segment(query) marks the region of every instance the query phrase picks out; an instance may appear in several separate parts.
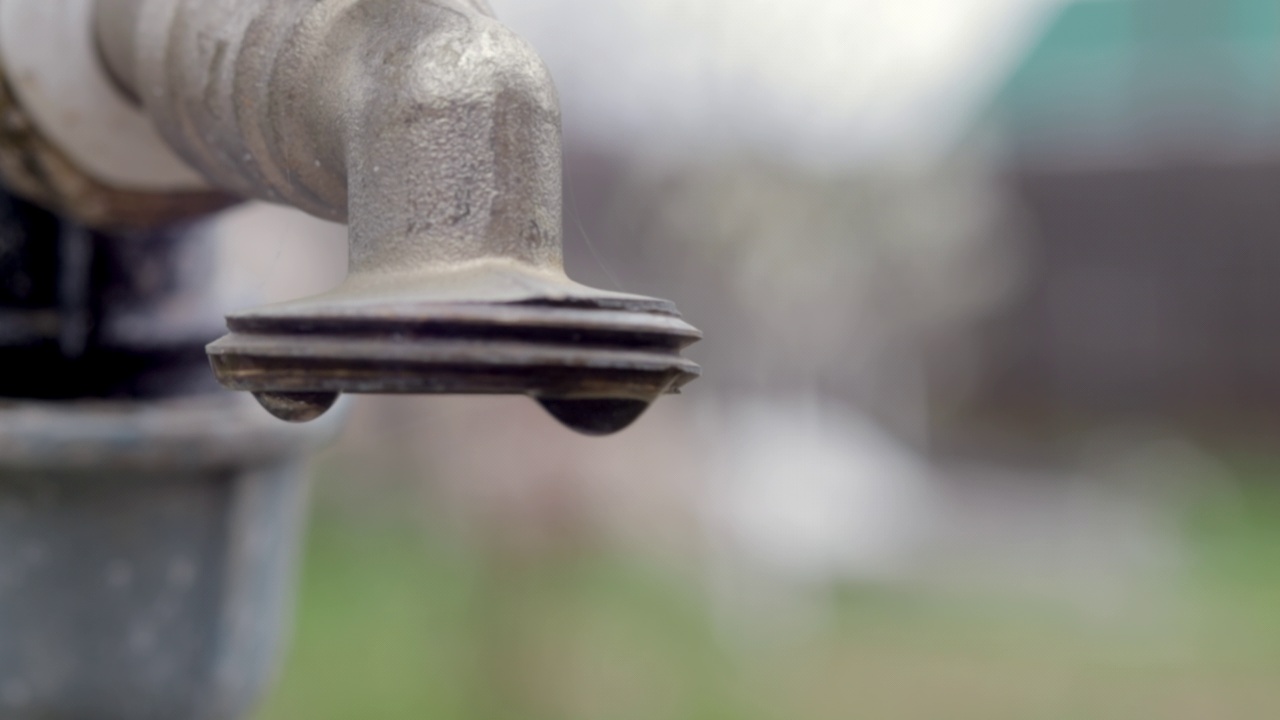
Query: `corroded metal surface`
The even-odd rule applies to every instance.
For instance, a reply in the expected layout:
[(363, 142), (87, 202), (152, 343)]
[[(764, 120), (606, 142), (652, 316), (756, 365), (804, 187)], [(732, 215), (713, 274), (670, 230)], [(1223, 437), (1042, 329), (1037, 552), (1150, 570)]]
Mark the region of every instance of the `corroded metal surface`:
[(335, 392), (525, 393), (538, 399), (569, 425), (596, 433), (625, 426), (621, 419), (698, 375), (698, 368), (679, 353), (699, 336), (667, 302), (586, 288), (564, 274), (561, 247), (561, 148), (558, 98), (545, 67), (530, 47), (494, 19), (485, 3), (449, 0), (101, 0), (116, 20), (98, 24), (104, 55), (122, 85), (139, 99), (172, 147), (217, 186), (236, 194), (289, 204), (350, 226), (350, 275), (340, 288), (323, 296), (231, 316), (231, 335), (208, 349), (215, 370), (224, 385), (258, 393), (268, 409), (289, 420), (305, 420), (320, 414)]

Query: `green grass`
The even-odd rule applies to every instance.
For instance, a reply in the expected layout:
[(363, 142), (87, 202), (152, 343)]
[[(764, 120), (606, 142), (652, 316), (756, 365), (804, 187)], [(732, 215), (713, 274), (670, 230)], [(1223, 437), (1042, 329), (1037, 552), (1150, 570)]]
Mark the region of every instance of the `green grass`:
[(721, 686), (733, 676), (727, 654), (714, 643), (711, 628), (694, 589), (643, 566), (586, 554), (533, 563), (467, 554), (410, 526), (320, 516), (310, 534), (297, 620), (298, 632), (280, 685), (261, 714), (261, 720), (415, 719), (584, 718), (745, 718), (734, 694)]
[(589, 548), (542, 557), (502, 557), (456, 547), (407, 520), (360, 519), (321, 510), (312, 526), (301, 590), (297, 635), (281, 681), (258, 720), (773, 720), (857, 718), (896, 720), (1129, 720), (1140, 718), (1256, 720), (1280, 716), (1280, 487), (1273, 462), (1242, 463), (1244, 489), (1206, 497), (1186, 520), (1189, 563), (1177, 583), (1121, 615), (1095, 618), (1047, 601), (961, 597), (899, 589), (848, 587), (832, 594), (829, 612), (793, 635), (762, 633), (735, 640), (716, 630), (700, 584), (679, 572)]

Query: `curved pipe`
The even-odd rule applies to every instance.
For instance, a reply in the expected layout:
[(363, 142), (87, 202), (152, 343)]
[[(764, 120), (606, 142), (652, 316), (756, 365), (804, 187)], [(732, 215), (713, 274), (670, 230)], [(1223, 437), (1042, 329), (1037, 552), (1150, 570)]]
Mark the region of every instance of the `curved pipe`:
[(321, 217), (350, 224), (351, 275), (386, 279), (500, 258), (540, 272), (562, 276), (560, 117), (554, 86), (540, 59), (520, 38), (497, 22), (481, 0), (99, 0), (97, 28), (103, 57), (120, 84), (143, 105), (171, 146), (214, 184), (239, 195), (289, 204)]
[(141, 103), (167, 142), (213, 184), (241, 196), (280, 202), (350, 225), (350, 269), (341, 287), (315, 297), (235, 313), (227, 318), (230, 334), (207, 348), (216, 377), (226, 387), (252, 392), (279, 418), (302, 422), (322, 415), (342, 392), (521, 393), (535, 398), (564, 423), (589, 435), (616, 432), (631, 423), (660, 395), (676, 390), (701, 372), (679, 352), (700, 336), (667, 301), (586, 288), (565, 277), (561, 251), (561, 152), (559, 106), (550, 76), (538, 57), (478, 0), (97, 0), (99, 47), (117, 82)]

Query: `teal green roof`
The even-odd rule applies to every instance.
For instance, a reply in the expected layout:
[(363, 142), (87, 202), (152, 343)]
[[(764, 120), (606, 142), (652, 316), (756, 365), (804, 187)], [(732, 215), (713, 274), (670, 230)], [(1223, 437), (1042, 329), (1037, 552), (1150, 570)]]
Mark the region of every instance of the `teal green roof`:
[(1280, 125), (1280, 0), (1084, 0), (1067, 6), (1004, 85), (992, 109), (1010, 130), (1031, 132), (1072, 124), (1106, 132), (1133, 133), (1160, 119), (1177, 118), (1178, 122), (1195, 122), (1218, 131), (1273, 134)]

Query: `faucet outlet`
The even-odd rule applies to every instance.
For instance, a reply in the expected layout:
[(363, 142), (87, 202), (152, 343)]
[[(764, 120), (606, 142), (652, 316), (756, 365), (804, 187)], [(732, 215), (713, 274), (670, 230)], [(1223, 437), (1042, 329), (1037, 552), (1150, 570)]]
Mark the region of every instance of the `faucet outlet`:
[(600, 435), (623, 429), (661, 395), (676, 391), (701, 371), (680, 352), (701, 337), (667, 301), (587, 288), (565, 276), (561, 244), (561, 129), (558, 97), (546, 68), (529, 46), (496, 20), (484, 0), (41, 0), (52, 6), (92, 9), (66, 15), (89, 18), (89, 33), (117, 100), (146, 115), (165, 147), (213, 189), (230, 196), (282, 203), (350, 226), (349, 275), (339, 288), (322, 295), (229, 316), (230, 334), (207, 347), (214, 373), (225, 387), (252, 392), (271, 413), (287, 421), (306, 421), (321, 416), (341, 393), (517, 393), (532, 396), (567, 426)]

